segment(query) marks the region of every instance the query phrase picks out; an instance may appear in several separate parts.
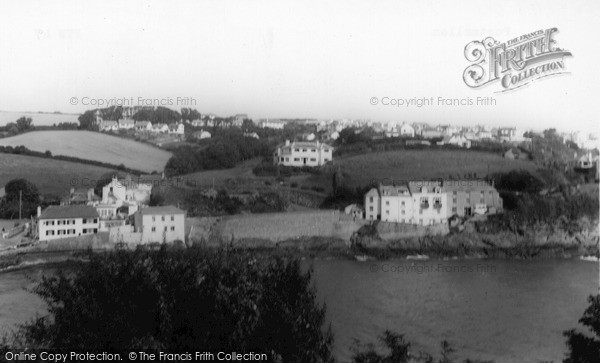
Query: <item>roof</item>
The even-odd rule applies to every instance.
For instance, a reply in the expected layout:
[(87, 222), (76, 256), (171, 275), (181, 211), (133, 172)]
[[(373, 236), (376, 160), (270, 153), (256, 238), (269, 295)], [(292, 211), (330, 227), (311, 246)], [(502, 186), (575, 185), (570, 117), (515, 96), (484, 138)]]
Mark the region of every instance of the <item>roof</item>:
[(131, 119), (120, 119), (119, 122), (119, 124), (135, 124), (135, 121)]
[(184, 214), (184, 211), (174, 206), (160, 206), (158, 207), (148, 207), (142, 208), (139, 212), (140, 214), (145, 215), (154, 215), (175, 214)]
[(107, 125), (118, 125), (118, 122), (116, 121), (107, 120), (103, 120), (102, 123), (102, 125), (106, 126)]
[(287, 145), (284, 143), (278, 145), (278, 148), (288, 147), (293, 148), (328, 148), (332, 149), (333, 148), (329, 145), (321, 142), (316, 141), (312, 142), (308, 141), (302, 141), (298, 142), (294, 141)]
[(149, 121), (137, 121), (136, 124), (136, 126), (146, 126), (150, 124), (151, 126), (151, 122)]
[(444, 190), (448, 192), (461, 191), (467, 192), (470, 191), (481, 191), (494, 190), (496, 189), (484, 180), (477, 179), (475, 180), (445, 180), (443, 186)]
[(416, 193), (420, 193), (421, 187), (427, 187), (429, 192), (431, 187), (432, 188), (437, 187), (442, 187), (443, 183), (442, 181), (438, 180), (434, 180), (430, 181), (426, 180), (421, 180), (419, 181), (409, 181), (408, 186), (411, 193), (412, 194)]
[(380, 194), (383, 196), (399, 196), (406, 195), (410, 196), (410, 192), (407, 186), (405, 185), (396, 185), (398, 186), (387, 185), (385, 186), (381, 185), (379, 186)]
[(50, 206), (43, 211), (38, 219), (50, 219), (73, 218), (98, 218), (99, 216), (95, 208), (90, 206), (78, 205), (70, 205), (68, 206)]

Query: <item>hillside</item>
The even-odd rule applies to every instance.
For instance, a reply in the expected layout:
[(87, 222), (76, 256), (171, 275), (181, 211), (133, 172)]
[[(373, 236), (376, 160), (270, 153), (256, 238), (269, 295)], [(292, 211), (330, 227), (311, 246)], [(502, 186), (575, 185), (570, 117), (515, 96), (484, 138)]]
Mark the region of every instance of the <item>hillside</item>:
[(385, 183), (398, 182), (409, 180), (427, 180), (437, 178), (461, 178), (468, 174), (483, 178), (489, 173), (502, 172), (518, 169), (526, 169), (533, 172), (540, 167), (529, 161), (506, 159), (499, 155), (492, 153), (466, 150), (438, 149), (413, 150), (413, 149), (364, 154), (334, 159), (334, 164), (325, 168), (325, 173), (309, 177), (308, 182), (314, 185), (321, 185), (330, 189), (332, 181), (332, 172), (339, 167), (341, 171), (349, 175), (349, 185), (354, 186), (365, 186), (372, 181)]
[(53, 194), (60, 195), (68, 191), (72, 187), (93, 187), (97, 179), (104, 174), (111, 172), (111, 169), (90, 165), (44, 158), (10, 154), (0, 154), (0, 187), (4, 186), (9, 180), (20, 178), (24, 178), (34, 183), (42, 194)]
[(0, 145), (16, 147), (22, 145), (31, 150), (44, 152), (48, 149), (54, 155), (63, 155), (109, 163), (117, 165), (123, 164), (127, 167), (148, 172), (157, 171), (162, 171), (166, 163), (171, 156), (169, 152), (141, 143), (131, 140), (108, 135), (96, 132), (84, 131), (35, 131), (7, 138), (0, 139)]

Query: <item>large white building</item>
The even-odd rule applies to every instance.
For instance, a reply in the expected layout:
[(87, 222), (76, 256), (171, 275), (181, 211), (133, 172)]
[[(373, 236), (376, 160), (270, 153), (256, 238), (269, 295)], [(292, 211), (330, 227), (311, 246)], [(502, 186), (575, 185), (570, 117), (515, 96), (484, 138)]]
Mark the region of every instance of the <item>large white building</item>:
[(326, 144), (318, 142), (290, 142), (288, 139), (284, 144), (279, 145), (276, 149), (274, 155), (274, 163), (277, 165), (293, 166), (297, 167), (308, 166), (320, 166), (332, 160), (333, 148)]
[(38, 207), (38, 232), (40, 241), (45, 241), (94, 234), (98, 232), (99, 226), (99, 215), (94, 207), (82, 205), (70, 205), (66, 206), (51, 206), (45, 209), (42, 213)]
[(185, 212), (173, 206), (163, 206), (159, 207), (146, 207), (142, 208), (135, 213), (133, 219), (133, 225), (125, 225), (109, 229), (109, 240), (114, 243), (129, 243), (136, 244), (159, 243), (170, 243), (178, 240), (185, 241)]
[(441, 182), (437, 181), (425, 181), (421, 182), (409, 182), (408, 185), (381, 185), (377, 188), (372, 188), (365, 196), (365, 215), (366, 219), (409, 224), (428, 225), (446, 223), (448, 217), (447, 198), (447, 194), (443, 191)]
[[(140, 182), (128, 177), (119, 180), (114, 176), (110, 183), (104, 186), (102, 190), (102, 198), (100, 202), (94, 204), (101, 219), (100, 229), (105, 230), (115, 224), (114, 220), (122, 220), (122, 223), (117, 223), (116, 225), (123, 224), (126, 217), (136, 212), (140, 207), (148, 204), (150, 200), (150, 196), (153, 184)], [(112, 220), (113, 222), (107, 223)]]

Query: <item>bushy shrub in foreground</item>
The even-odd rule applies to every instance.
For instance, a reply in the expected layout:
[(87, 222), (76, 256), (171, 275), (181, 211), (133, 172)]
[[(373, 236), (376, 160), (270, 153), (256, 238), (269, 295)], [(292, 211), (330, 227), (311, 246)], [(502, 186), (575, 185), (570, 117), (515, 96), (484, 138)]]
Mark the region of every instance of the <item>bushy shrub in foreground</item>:
[(333, 336), (330, 328), (324, 328), (326, 308), (317, 305), (315, 291), (311, 284), (311, 272), (302, 273), (298, 260), (279, 257), (259, 257), (243, 252), (194, 248), (183, 250), (168, 250), (164, 247), (159, 250), (120, 251), (102, 254), (90, 254), (90, 261), (79, 263), (71, 269), (43, 279), (34, 291), (48, 303), (49, 316), (39, 318), (20, 327), (10, 343), (9, 347), (46, 349), (59, 348), (78, 349), (88, 351), (114, 349), (152, 349), (185, 351), (200, 348), (206, 351), (244, 352), (267, 353), (272, 361), (299, 362), (316, 362), (329, 361)]

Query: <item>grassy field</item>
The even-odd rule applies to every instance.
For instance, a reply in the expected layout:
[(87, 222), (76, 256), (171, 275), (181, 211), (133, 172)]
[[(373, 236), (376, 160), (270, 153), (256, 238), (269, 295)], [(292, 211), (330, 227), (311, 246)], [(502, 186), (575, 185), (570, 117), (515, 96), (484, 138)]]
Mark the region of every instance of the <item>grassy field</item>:
[(29, 156), (6, 154), (0, 154), (0, 187), (5, 185), (9, 180), (20, 178), (24, 178), (35, 184), (42, 194), (55, 194), (60, 195), (69, 191), (70, 187), (85, 188), (94, 181), (92, 187), (95, 185), (95, 181), (103, 174), (111, 172), (111, 169), (84, 164)]
[(169, 152), (135, 141), (90, 131), (35, 131), (7, 138), (0, 139), (0, 145), (9, 146), (16, 146), (23, 145), (31, 150), (44, 152), (48, 149), (54, 155), (63, 155), (109, 163), (117, 165), (123, 164), (127, 167), (148, 172), (163, 170), (166, 163), (171, 156)]
[(306, 182), (310, 184), (331, 188), (332, 180), (332, 172), (338, 168), (349, 175), (349, 185), (354, 186), (364, 186), (373, 181), (390, 184), (393, 180), (399, 182), (410, 180), (427, 180), (437, 178), (462, 178), (466, 174), (475, 174), (479, 178), (485, 177), (488, 173), (503, 172), (518, 169), (526, 169), (533, 172), (539, 168), (534, 162), (519, 160), (508, 160), (499, 155), (485, 152), (462, 150), (440, 150), (429, 149), (425, 150), (404, 150), (365, 154), (334, 159), (334, 165), (325, 168), (326, 172), (321, 175), (309, 177)]

